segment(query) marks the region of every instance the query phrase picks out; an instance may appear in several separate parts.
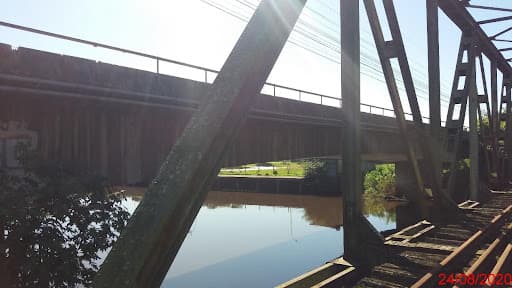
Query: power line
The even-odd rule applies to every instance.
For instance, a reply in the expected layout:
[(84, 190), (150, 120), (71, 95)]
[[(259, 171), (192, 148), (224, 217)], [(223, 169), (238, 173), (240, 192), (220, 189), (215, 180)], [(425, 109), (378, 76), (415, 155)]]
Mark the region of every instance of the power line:
[[(303, 14), (311, 18), (309, 21), (302, 16), (299, 19), (289, 40), (289, 42), (307, 51), (330, 61), (336, 64), (340, 65), (340, 57), (341, 53), (340, 48), (338, 23), (326, 17), (320, 12), (306, 6)], [(364, 69), (360, 69), (362, 74), (382, 83), (385, 83), (381, 70), (375, 67), (380, 67), (380, 62), (377, 58), (375, 53), (372, 54), (368, 52), (376, 49), (373, 43), (369, 41), (368, 37), (362, 37), (361, 59), (361, 64)], [(245, 0), (236, 0), (241, 5), (231, 2), (233, 4), (228, 7), (211, 0), (201, 0), (202, 2), (236, 18), (244, 22), (248, 22), (259, 1), (255, 3)], [(415, 77), (414, 80), (419, 98), (428, 100), (428, 83), (425, 77)], [(425, 66), (418, 63), (413, 63), (411, 72), (415, 75), (426, 75)], [(337, 15), (338, 11), (327, 4), (332, 2), (318, 1), (328, 11), (333, 11), (334, 15)], [(397, 76), (397, 81), (400, 91), (404, 92), (404, 86), (401, 78)], [(244, 15), (240, 10), (240, 5), (244, 7), (250, 9), (249, 15)], [(443, 90), (448, 91), (452, 89), (442, 82)], [(441, 101), (447, 104), (449, 95), (442, 97)], [(400, 71), (396, 66), (394, 69), (395, 74), (399, 75)], [(324, 24), (315, 25), (315, 23), (323, 22)], [(364, 36), (369, 36), (368, 30), (366, 32)], [(330, 33), (325, 30), (333, 31), (335, 33)]]

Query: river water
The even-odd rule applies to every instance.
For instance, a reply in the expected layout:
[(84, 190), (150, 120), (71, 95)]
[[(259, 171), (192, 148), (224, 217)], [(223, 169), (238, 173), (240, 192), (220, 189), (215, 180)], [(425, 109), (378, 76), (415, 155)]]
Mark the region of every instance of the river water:
[[(333, 197), (269, 194), (249, 192), (222, 192), (212, 191), (208, 195), (161, 287), (271, 287), (287, 281), (324, 263), (343, 254), (342, 203), (341, 197)], [(380, 231), (396, 228), (396, 210), (378, 199), (370, 199), (365, 202), (365, 213), (370, 222)], [(132, 213), (142, 198), (143, 193), (141, 189), (128, 189), (125, 207)]]

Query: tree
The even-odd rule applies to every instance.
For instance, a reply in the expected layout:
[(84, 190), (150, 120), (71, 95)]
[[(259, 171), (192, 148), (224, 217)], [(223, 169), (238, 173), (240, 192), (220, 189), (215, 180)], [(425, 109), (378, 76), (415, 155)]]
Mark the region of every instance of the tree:
[(78, 285), (89, 286), (98, 268), (98, 252), (108, 249), (114, 242), (125, 225), (129, 215), (121, 203), (124, 196), (120, 193), (115, 193), (105, 178), (91, 174), (79, 173), (63, 168), (62, 165), (45, 163), (39, 160), (35, 154), (22, 147), (20, 157), (24, 171), (20, 173), (0, 169), (0, 227), (4, 232), (0, 242), (0, 268), (2, 272), (0, 279), (0, 287), (74, 287)]
[(395, 195), (396, 190), (395, 179), (396, 181), (395, 172), (395, 168), (394, 164), (381, 164), (376, 166), (375, 170), (369, 171), (366, 175), (364, 181), (364, 185), (365, 193), (374, 196), (382, 196)]
[[(489, 117), (488, 114), (484, 113), (482, 115), (482, 121), (478, 121), (478, 125), (477, 128), (480, 133), (480, 131), (481, 127), (485, 127), (485, 129), (490, 129)], [(506, 122), (504, 121), (499, 121), (499, 125), (498, 129), (502, 132), (504, 132), (506, 128)]]
[(316, 158), (314, 158), (310, 159), (304, 160), (304, 172), (305, 176), (303, 176), (307, 179), (315, 179), (326, 175), (326, 169), (325, 162), (320, 159)]

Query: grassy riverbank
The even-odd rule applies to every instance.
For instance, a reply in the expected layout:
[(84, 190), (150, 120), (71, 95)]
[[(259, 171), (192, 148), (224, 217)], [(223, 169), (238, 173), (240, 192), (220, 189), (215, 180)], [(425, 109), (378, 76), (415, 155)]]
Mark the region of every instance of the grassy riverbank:
[(240, 175), (255, 176), (287, 176), (304, 177), (306, 169), (306, 162), (277, 161), (273, 162), (269, 162), (253, 164), (249, 164), (241, 166), (233, 167), (229, 167), (221, 169), (219, 175), (224, 175), (226, 176), (231, 175), (236, 176)]

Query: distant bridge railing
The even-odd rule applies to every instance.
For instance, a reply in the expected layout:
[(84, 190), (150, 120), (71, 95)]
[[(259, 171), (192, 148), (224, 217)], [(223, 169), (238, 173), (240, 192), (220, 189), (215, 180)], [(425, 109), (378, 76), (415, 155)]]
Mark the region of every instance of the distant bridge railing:
[[(168, 63), (200, 71), (203, 75), (202, 79), (192, 79), (201, 81), (205, 83), (212, 83), (219, 72), (219, 71), (170, 59), (145, 53), (122, 48), (82, 39), (23, 26), (6, 22), (0, 21), (0, 25), (5, 27), (55, 38), (96, 47), (147, 58), (155, 61), (155, 73), (173, 76), (180, 76), (170, 73), (162, 73), (161, 68), (161, 63)], [(277, 97), (282, 97), (317, 104), (340, 108), (343, 100), (339, 97), (335, 97), (304, 90), (294, 88), (267, 82), (260, 93)], [(369, 104), (361, 103), (361, 110), (362, 112), (391, 117), (395, 117), (394, 110)], [(405, 113), (406, 120), (412, 120), (412, 113)], [(428, 124), (429, 122), (429, 117), (422, 117)], [(444, 127), (444, 120), (442, 124)]]

